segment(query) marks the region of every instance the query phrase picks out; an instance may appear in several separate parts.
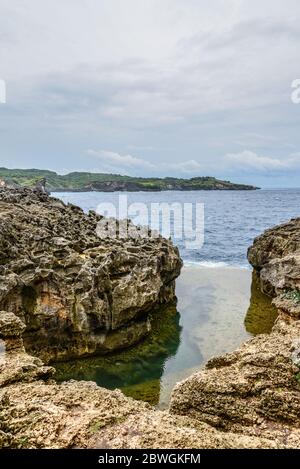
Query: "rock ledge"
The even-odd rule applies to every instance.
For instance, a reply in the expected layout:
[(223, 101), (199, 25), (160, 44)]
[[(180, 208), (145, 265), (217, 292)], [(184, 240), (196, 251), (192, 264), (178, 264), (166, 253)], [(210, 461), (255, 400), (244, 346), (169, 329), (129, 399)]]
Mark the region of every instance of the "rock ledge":
[(79, 208), (50, 197), (45, 191), (22, 188), (0, 188), (0, 308), (16, 315), (27, 325), (23, 337), (26, 350), (41, 357), (45, 362), (61, 360), (96, 354), (102, 354), (133, 345), (150, 331), (149, 315), (156, 307), (175, 300), (175, 279), (179, 275), (182, 263), (177, 248), (168, 240), (161, 237), (153, 238), (102, 239), (97, 236), (96, 229), (102, 217), (91, 211), (87, 215)]

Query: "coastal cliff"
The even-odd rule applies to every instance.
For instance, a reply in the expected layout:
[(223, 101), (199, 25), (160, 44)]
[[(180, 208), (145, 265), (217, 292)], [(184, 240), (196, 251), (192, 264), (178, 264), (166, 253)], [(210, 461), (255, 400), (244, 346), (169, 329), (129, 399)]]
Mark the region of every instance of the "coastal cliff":
[(299, 319), (300, 305), (300, 218), (266, 231), (263, 235), (258, 237), (248, 252), (248, 259), (255, 269), (262, 291), (273, 297), (273, 303), (278, 309), (278, 317), (270, 334), (261, 334), (247, 342), (234, 352), (210, 360), (205, 368), (177, 385), (173, 391), (170, 407), (170, 412), (177, 415), (185, 415), (210, 424), (225, 431), (237, 432), (244, 435), (264, 437), (273, 440), (278, 446), (293, 447), (300, 447), (300, 389), (299, 378), (300, 356), (300, 323)]
[(127, 347), (137, 342), (149, 332), (151, 327), (150, 314), (157, 306), (175, 301), (175, 279), (179, 275), (182, 263), (177, 248), (169, 241), (161, 237), (151, 238), (138, 237), (122, 239), (97, 237), (96, 227), (102, 217), (91, 211), (86, 215), (80, 208), (50, 197), (43, 191), (24, 188), (14, 189), (0, 188), (0, 309), (16, 314), (26, 325), (23, 337), (26, 350), (40, 357), (46, 362), (97, 354), (103, 354)]
[(149, 178), (125, 176), (116, 174), (77, 172), (61, 175), (53, 171), (34, 169), (14, 169), (0, 168), (0, 177), (5, 185), (19, 185), (33, 188), (40, 179), (44, 180), (46, 189), (52, 192), (59, 192), (63, 191), (76, 192), (90, 192), (94, 191), (103, 192), (128, 191), (130, 192), (143, 191), (149, 192), (158, 191), (174, 191), (209, 190), (254, 190), (259, 188), (248, 184), (239, 184), (217, 179), (209, 176), (203, 177), (196, 177), (188, 179), (171, 177), (159, 178)]
[(251, 436), (246, 437), (231, 432), (225, 433), (207, 424), (186, 416), (172, 415), (166, 411), (159, 411), (145, 402), (137, 401), (123, 395), (119, 390), (111, 391), (98, 387), (94, 382), (76, 381), (72, 380), (58, 385), (52, 378), (55, 371), (52, 367), (44, 366), (40, 359), (28, 355), (25, 351), (21, 336), (25, 326), (14, 314), (0, 311), (0, 343), (2, 351), (0, 358), (0, 448), (103, 448), (107, 449), (122, 448), (254, 448), (258, 447), (273, 448), (277, 446), (272, 440)]
[(300, 218), (296, 218), (287, 223), (266, 231), (263, 235), (255, 239), (253, 246), (249, 248), (248, 255), (249, 261), (259, 273), (261, 291), (275, 298), (273, 302), (276, 307), (296, 319), (300, 319)]
[(173, 391), (169, 410), (159, 411), (145, 403), (126, 397), (118, 390), (112, 391), (98, 387), (95, 383), (70, 381), (58, 385), (53, 379), (55, 369), (44, 365), (40, 359), (29, 355), (25, 350), (22, 336), (26, 337), (26, 326), (18, 309), (18, 317), (12, 312), (0, 310), (0, 447), (21, 448), (228, 448), (300, 448), (300, 389), (299, 378), (300, 356), (300, 321), (297, 315), (299, 271), (297, 261), (299, 231), (299, 220), (294, 220), (289, 223), (273, 229), (256, 239), (248, 254), (258, 275), (261, 288), (273, 296), (279, 314), (270, 334), (261, 334), (243, 344), (240, 348), (233, 352), (210, 360), (205, 368), (177, 385)]

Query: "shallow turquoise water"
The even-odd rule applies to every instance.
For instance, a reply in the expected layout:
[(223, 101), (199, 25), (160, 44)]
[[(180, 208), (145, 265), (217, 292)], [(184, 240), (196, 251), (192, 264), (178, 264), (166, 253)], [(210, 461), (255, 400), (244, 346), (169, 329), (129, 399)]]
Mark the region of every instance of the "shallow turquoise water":
[(137, 399), (143, 399), (164, 409), (168, 404), (171, 391), (175, 384), (199, 369), (210, 357), (233, 350), (253, 334), (269, 331), (275, 318), (274, 311), (270, 304), (270, 300), (260, 294), (259, 290), (251, 286), (251, 273), (248, 269), (230, 268), (190, 268), (184, 268), (177, 282), (178, 305), (165, 308), (153, 315), (152, 325), (153, 329), (149, 337), (141, 343), (129, 350), (106, 357), (95, 357), (56, 365), (58, 381), (70, 379), (94, 380), (98, 385), (111, 389), (120, 388), (124, 393)]

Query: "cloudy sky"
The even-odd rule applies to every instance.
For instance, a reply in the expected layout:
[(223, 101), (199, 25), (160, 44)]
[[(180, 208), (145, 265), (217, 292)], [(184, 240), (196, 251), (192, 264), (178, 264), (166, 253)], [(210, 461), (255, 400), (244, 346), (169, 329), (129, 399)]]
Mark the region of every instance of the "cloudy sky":
[(300, 78), (300, 0), (29, 0), (0, 0), (0, 79), (6, 80), (7, 104), (0, 104), (0, 165), (10, 167), (32, 167), (52, 169), (62, 173), (81, 170), (138, 175), (169, 175), (187, 177), (208, 175), (270, 187), (300, 186), (300, 104), (293, 104), (291, 98), (293, 80)]

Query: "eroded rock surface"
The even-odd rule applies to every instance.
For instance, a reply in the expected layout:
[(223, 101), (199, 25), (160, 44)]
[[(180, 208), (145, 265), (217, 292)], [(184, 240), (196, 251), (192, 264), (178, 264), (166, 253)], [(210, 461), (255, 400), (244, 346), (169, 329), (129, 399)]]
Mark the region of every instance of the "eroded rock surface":
[(293, 358), (300, 334), (300, 324), (297, 320), (289, 323), (282, 319), (278, 319), (270, 335), (262, 334), (247, 342), (235, 352), (210, 360), (203, 371), (195, 374), (177, 385), (173, 391), (170, 407), (171, 413), (187, 415), (215, 426), (224, 430), (274, 439), (278, 443), (300, 447), (300, 387), (297, 377), (299, 370)]
[[(21, 335), (25, 327), (20, 318), (26, 319), (26, 314), (16, 300), (16, 318), (11, 309), (0, 313), (0, 447), (5, 448), (215, 448), (300, 448), (300, 390), (299, 377), (300, 355), (300, 322), (297, 315), (298, 301), (297, 266), (287, 272), (280, 267), (274, 270), (270, 267), (277, 262), (279, 267), (287, 256), (297, 256), (296, 242), (298, 235), (294, 220), (291, 227), (285, 225), (283, 233), (291, 233), (294, 243), (282, 234), (282, 226), (257, 239), (248, 256), (261, 277), (265, 271), (261, 284), (263, 291), (265, 285), (271, 286), (268, 292), (273, 294), (275, 303), (281, 305), (278, 318), (270, 334), (262, 334), (247, 342), (234, 352), (210, 360), (204, 370), (195, 374), (175, 387), (169, 411), (157, 411), (148, 404), (125, 397), (119, 390), (111, 391), (100, 388), (94, 383), (73, 381), (57, 384), (52, 380), (54, 369), (43, 364), (40, 359), (32, 357), (25, 352)], [(273, 237), (273, 242), (268, 244), (268, 236)], [(292, 288), (286, 291), (290, 281)], [(281, 241), (277, 240), (278, 233)]]
[(177, 415), (185, 415), (210, 424), (225, 431), (236, 432), (245, 435), (258, 436), (273, 440), (276, 444), (300, 448), (300, 385), (299, 381), (300, 351), (299, 291), (300, 283), (300, 218), (268, 231), (256, 239), (248, 254), (249, 260), (258, 273), (262, 291), (274, 297), (273, 302), (280, 312), (270, 334), (263, 334), (251, 339), (234, 352), (210, 360), (203, 371), (195, 374), (177, 385), (173, 391), (170, 406), (170, 412)]
[(271, 296), (276, 297), (280, 295), (286, 290), (300, 290), (300, 217), (289, 222), (268, 230), (262, 235), (256, 238), (253, 244), (248, 251), (248, 257), (249, 261), (256, 270), (259, 271), (260, 281), (262, 291)]
[(161, 237), (153, 239), (138, 237), (134, 239), (100, 239), (95, 231), (101, 217), (91, 210), (87, 215), (79, 208), (50, 197), (40, 190), (0, 188), (0, 309), (16, 314), (27, 326), (23, 336), (26, 349), (48, 361), (109, 352), (132, 345), (148, 333), (150, 328), (149, 313), (159, 305), (174, 300), (174, 280), (180, 274), (181, 262), (178, 251), (171, 242)]
[[(165, 411), (157, 411), (148, 404), (125, 397), (119, 390), (111, 391), (98, 387), (95, 383), (73, 381), (57, 384), (52, 380), (54, 369), (50, 367), (45, 367), (39, 359), (31, 357), (25, 353), (20, 335), (22, 326), (18, 319), (12, 317), (11, 313), (1, 312), (4, 319), (0, 324), (0, 339), (7, 342), (7, 338), (13, 346), (7, 349), (4, 359), (0, 365), (0, 448), (181, 448), (274, 448), (283, 446), (271, 439), (220, 431), (209, 425), (185, 416), (171, 415)], [(12, 326), (8, 336), (5, 322), (12, 320)], [(15, 336), (11, 335), (14, 328)]]

